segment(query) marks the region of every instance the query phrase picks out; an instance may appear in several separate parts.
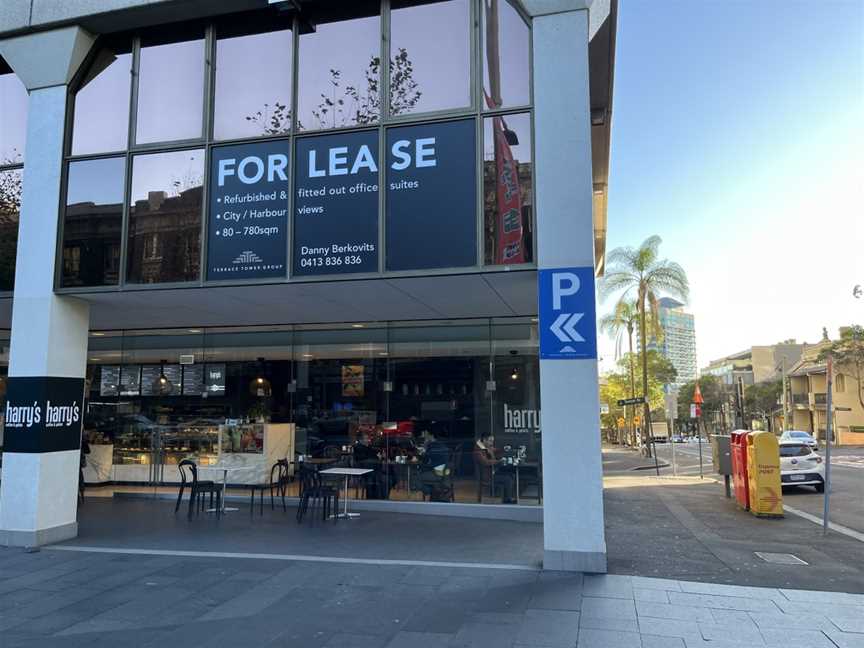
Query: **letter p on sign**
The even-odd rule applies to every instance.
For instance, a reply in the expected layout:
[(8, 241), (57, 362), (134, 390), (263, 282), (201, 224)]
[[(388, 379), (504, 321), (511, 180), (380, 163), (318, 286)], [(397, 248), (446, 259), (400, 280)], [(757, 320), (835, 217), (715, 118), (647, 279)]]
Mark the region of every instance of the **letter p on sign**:
[(580, 289), (580, 282), (579, 278), (576, 274), (569, 272), (552, 272), (552, 279), (553, 303), (553, 310), (561, 310), (561, 305), (562, 297), (574, 295)]

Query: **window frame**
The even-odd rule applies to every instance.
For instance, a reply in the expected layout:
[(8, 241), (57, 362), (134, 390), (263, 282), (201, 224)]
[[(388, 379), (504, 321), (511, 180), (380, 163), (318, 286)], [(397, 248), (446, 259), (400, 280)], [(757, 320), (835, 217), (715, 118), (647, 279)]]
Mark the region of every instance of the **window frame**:
[[(128, 139), (126, 150), (75, 155), (71, 152), (75, 94), (83, 76), (101, 46), (116, 40), (115, 36), (100, 38), (68, 88), (58, 235), (56, 254), (62, 256), (65, 205), (68, 188), (68, 170), (70, 162), (123, 156), (126, 162), (118, 284), (103, 286), (61, 287), (62, 265), (55, 263), (54, 291), (59, 294), (78, 294), (85, 293), (275, 283), (303, 283), (422, 276), (433, 274), (467, 274), (519, 270), (537, 270), (537, 239), (532, 240), (533, 262), (515, 265), (485, 265), (483, 183), (484, 120), (495, 116), (527, 113), (530, 119), (532, 164), (536, 164), (533, 93), (533, 28), (530, 20), (512, 0), (503, 0), (516, 10), (528, 26), (529, 90), (530, 104), (489, 109), (483, 101), (482, 0), (469, 0), (469, 87), (470, 105), (458, 108), (393, 116), (389, 114), (390, 90), (389, 65), (381, 65), (381, 113), (378, 123), (346, 126), (329, 129), (296, 129), (299, 96), (301, 21), (296, 13), (292, 19), (293, 51), (291, 70), (291, 123), (288, 133), (219, 140), (214, 138), (216, 56), (218, 44), (218, 18), (204, 22), (204, 93), (202, 111), (202, 135), (197, 138), (140, 144), (136, 142), (139, 81), (142, 33), (130, 33), (132, 60), (130, 77)], [(379, 189), (378, 220), (378, 271), (345, 275), (293, 275), (294, 220), (288, 217), (286, 274), (277, 278), (207, 280), (207, 217), (212, 149), (223, 146), (283, 140), (288, 142), (291, 173), (288, 208), (291, 215), (295, 203), (294, 186), (295, 142), (301, 138), (378, 129), (380, 155), (386, 155), (387, 128), (439, 123), (473, 118), (475, 125), (475, 217), (476, 233), (475, 265), (464, 267), (390, 271), (386, 270), (386, 191)], [(190, 281), (144, 284), (127, 282), (132, 158), (147, 153), (166, 153), (199, 148), (204, 150), (204, 170), (199, 249), (200, 258), (198, 278)], [(380, 61), (390, 61), (390, 0), (379, 0)], [(536, 228), (536, 179), (531, 188), (532, 217)], [(386, 165), (379, 164), (379, 187), (386, 187)], [(190, 28), (201, 25), (201, 21), (188, 24)]]

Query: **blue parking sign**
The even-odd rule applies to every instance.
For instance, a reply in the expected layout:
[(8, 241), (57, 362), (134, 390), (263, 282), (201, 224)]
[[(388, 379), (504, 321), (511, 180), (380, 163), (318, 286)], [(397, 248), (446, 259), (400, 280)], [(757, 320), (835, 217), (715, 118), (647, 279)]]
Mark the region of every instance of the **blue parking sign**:
[(589, 266), (538, 270), (539, 312), (540, 359), (596, 359), (597, 355), (594, 269)]

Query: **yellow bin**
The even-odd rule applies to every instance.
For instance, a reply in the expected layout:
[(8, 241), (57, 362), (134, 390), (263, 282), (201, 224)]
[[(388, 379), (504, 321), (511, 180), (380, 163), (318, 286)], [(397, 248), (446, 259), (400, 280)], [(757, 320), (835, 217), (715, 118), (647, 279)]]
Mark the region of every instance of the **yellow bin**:
[(749, 488), (750, 512), (760, 517), (783, 517), (782, 493), (779, 448), (778, 440), (774, 434), (767, 432), (761, 431), (750, 433), (747, 437), (747, 464)]

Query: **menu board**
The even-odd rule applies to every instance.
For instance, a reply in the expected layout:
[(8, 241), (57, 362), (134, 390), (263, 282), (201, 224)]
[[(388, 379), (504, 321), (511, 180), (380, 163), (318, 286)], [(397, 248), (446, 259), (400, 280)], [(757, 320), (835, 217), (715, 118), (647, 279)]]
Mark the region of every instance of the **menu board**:
[(136, 365), (123, 365), (120, 371), (120, 396), (135, 396), (140, 395), (140, 366)]
[(100, 396), (118, 396), (120, 388), (120, 366), (108, 366), (106, 365), (101, 367), (100, 384)]
[(205, 368), (205, 384), (206, 392), (211, 395), (224, 395), (226, 390), (226, 364), (207, 364)]
[(474, 119), (389, 128), (386, 135), (388, 155), (386, 213), (387, 270), (404, 270), (474, 266), (477, 262), (476, 132)]
[(284, 140), (213, 148), (211, 153), (210, 194), (207, 222), (207, 280), (234, 279), (254, 279), (286, 276), (289, 178), (289, 142)]
[(378, 131), (369, 131), (302, 138), (296, 141), (293, 265), (293, 275), (310, 275), (378, 272)]
[[(181, 365), (146, 365), (141, 368), (141, 394), (144, 396), (154, 396), (176, 394), (180, 394), (181, 380)], [(160, 377), (164, 374), (166, 381), (163, 386), (160, 382)]]
[(204, 392), (204, 365), (188, 365), (183, 367), (182, 388), (182, 395), (199, 396)]

